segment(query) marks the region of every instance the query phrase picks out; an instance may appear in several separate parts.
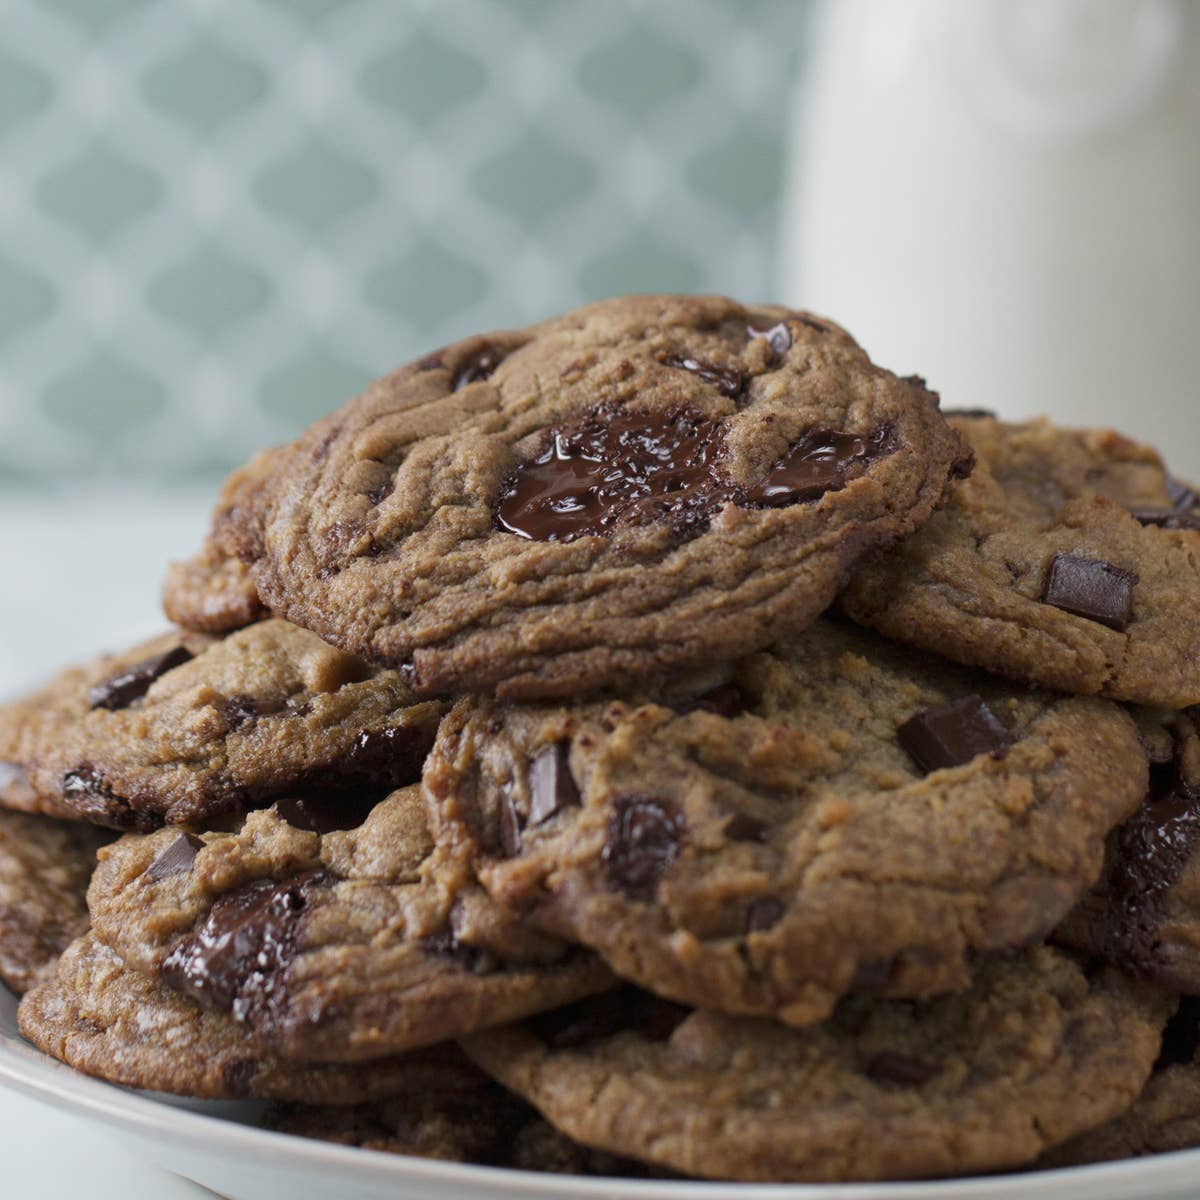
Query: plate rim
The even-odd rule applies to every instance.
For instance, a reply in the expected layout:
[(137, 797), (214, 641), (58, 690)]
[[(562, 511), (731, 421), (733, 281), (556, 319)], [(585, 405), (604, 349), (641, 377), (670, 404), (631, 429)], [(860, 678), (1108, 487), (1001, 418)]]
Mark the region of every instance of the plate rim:
[[(51, 1058), (20, 1037), (0, 1029), (0, 1085), (131, 1134), (201, 1153), (220, 1154), (261, 1164), (266, 1149), (286, 1150), (289, 1171), (306, 1168), (372, 1176), (375, 1180), (430, 1184), (448, 1191), (482, 1191), (549, 1200), (612, 1200), (614, 1178), (571, 1176), (440, 1161), (344, 1146), (269, 1130), (187, 1108), (93, 1078)], [(1014, 1197), (1050, 1196), (1088, 1200), (1105, 1184), (1130, 1198), (1154, 1195), (1156, 1185), (1169, 1195), (1187, 1189), (1200, 1175), (1199, 1148), (1136, 1159), (1066, 1169), (937, 1180), (872, 1183), (761, 1184), (702, 1180), (619, 1180), (621, 1196), (633, 1200), (877, 1200), (1009, 1200)]]

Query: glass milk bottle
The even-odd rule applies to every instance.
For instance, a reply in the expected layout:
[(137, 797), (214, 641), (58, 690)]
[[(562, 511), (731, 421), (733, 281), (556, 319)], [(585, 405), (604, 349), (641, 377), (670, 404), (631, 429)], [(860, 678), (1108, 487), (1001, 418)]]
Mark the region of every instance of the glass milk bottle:
[(902, 373), (919, 372), (942, 392), (946, 406), (991, 408), (1014, 419), (1044, 412), (1068, 424), (1112, 425), (1160, 445), (1177, 471), (1200, 479), (1200, 5), (1189, 0), (832, 0), (818, 10), (806, 89), (798, 106), (786, 219), (784, 292), (787, 300), (826, 312), (848, 326), (877, 360)]

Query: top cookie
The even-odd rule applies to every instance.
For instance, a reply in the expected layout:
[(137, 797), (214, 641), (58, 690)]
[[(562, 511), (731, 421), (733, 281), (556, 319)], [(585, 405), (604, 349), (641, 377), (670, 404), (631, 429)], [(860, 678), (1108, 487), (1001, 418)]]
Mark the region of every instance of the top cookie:
[[(864, 552), (909, 534), (930, 516), (952, 475), (969, 469), (969, 451), (939, 415), (934, 394), (875, 366), (843, 330), (808, 316), (772, 306), (748, 308), (719, 297), (662, 297), (609, 300), (526, 329), (467, 339), (396, 371), (307, 431), (288, 451), (269, 456), (267, 481), (255, 467), (236, 478), (219, 508), (203, 567), (177, 569), (168, 586), (170, 612), (189, 620), (188, 578), (207, 590), (206, 628), (213, 626), (221, 573), (213, 548), (243, 559), (266, 606), (349, 651), (407, 670), (420, 692), (436, 694), (493, 688), (510, 697), (573, 695), (665, 669), (744, 653), (806, 626), (826, 607)], [(240, 620), (239, 588), (232, 587), (229, 620)]]
[(1195, 493), (1170, 478), (1156, 452), (1109, 431), (1063, 430), (1043, 420), (1009, 425), (988, 417), (963, 417), (952, 421), (973, 445), (979, 463), (971, 478), (952, 487), (947, 507), (893, 553), (858, 570), (842, 601), (851, 617), (895, 638), (961, 661), (1056, 689), (1178, 709), (1200, 702), (1200, 510)]

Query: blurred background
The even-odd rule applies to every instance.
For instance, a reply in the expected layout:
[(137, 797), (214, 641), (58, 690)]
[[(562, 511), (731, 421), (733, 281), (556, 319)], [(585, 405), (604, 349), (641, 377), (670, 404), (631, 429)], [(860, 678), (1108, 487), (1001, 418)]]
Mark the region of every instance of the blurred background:
[(212, 484), (259, 446), (291, 436), (381, 372), (436, 345), (477, 330), (527, 322), (592, 298), (636, 290), (718, 290), (749, 297), (775, 295), (779, 276), (778, 218), (789, 115), (807, 36), (811, 6), (802, 0), (105, 0), (6, 0), (0, 7), (0, 486), (60, 488), (81, 479)]
[(587, 300), (634, 290), (709, 290), (812, 307), (842, 321), (884, 366), (925, 375), (951, 405), (1117, 426), (1167, 447), (1175, 470), (1200, 477), (1200, 0), (4, 0), (0, 5), (0, 558), (21, 565), (19, 584), (0, 593), (0, 692), (35, 679), (56, 662), (140, 635), (155, 624), (162, 567), (198, 542), (219, 479), (258, 448), (288, 438), (390, 367), (468, 332), (525, 323)]

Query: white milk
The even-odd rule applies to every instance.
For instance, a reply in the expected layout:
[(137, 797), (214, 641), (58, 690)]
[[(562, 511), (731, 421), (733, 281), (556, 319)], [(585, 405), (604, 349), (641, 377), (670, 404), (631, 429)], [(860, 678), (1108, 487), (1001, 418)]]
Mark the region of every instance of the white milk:
[(1113, 425), (1160, 444), (1177, 470), (1200, 478), (1200, 4), (1191, 0), (831, 0), (820, 13), (810, 54), (810, 84), (797, 121), (783, 282), (786, 299), (827, 313), (845, 324), (880, 362), (903, 373), (920, 372), (943, 393), (945, 406), (992, 408), (1011, 418), (1046, 412), (1065, 423)]

